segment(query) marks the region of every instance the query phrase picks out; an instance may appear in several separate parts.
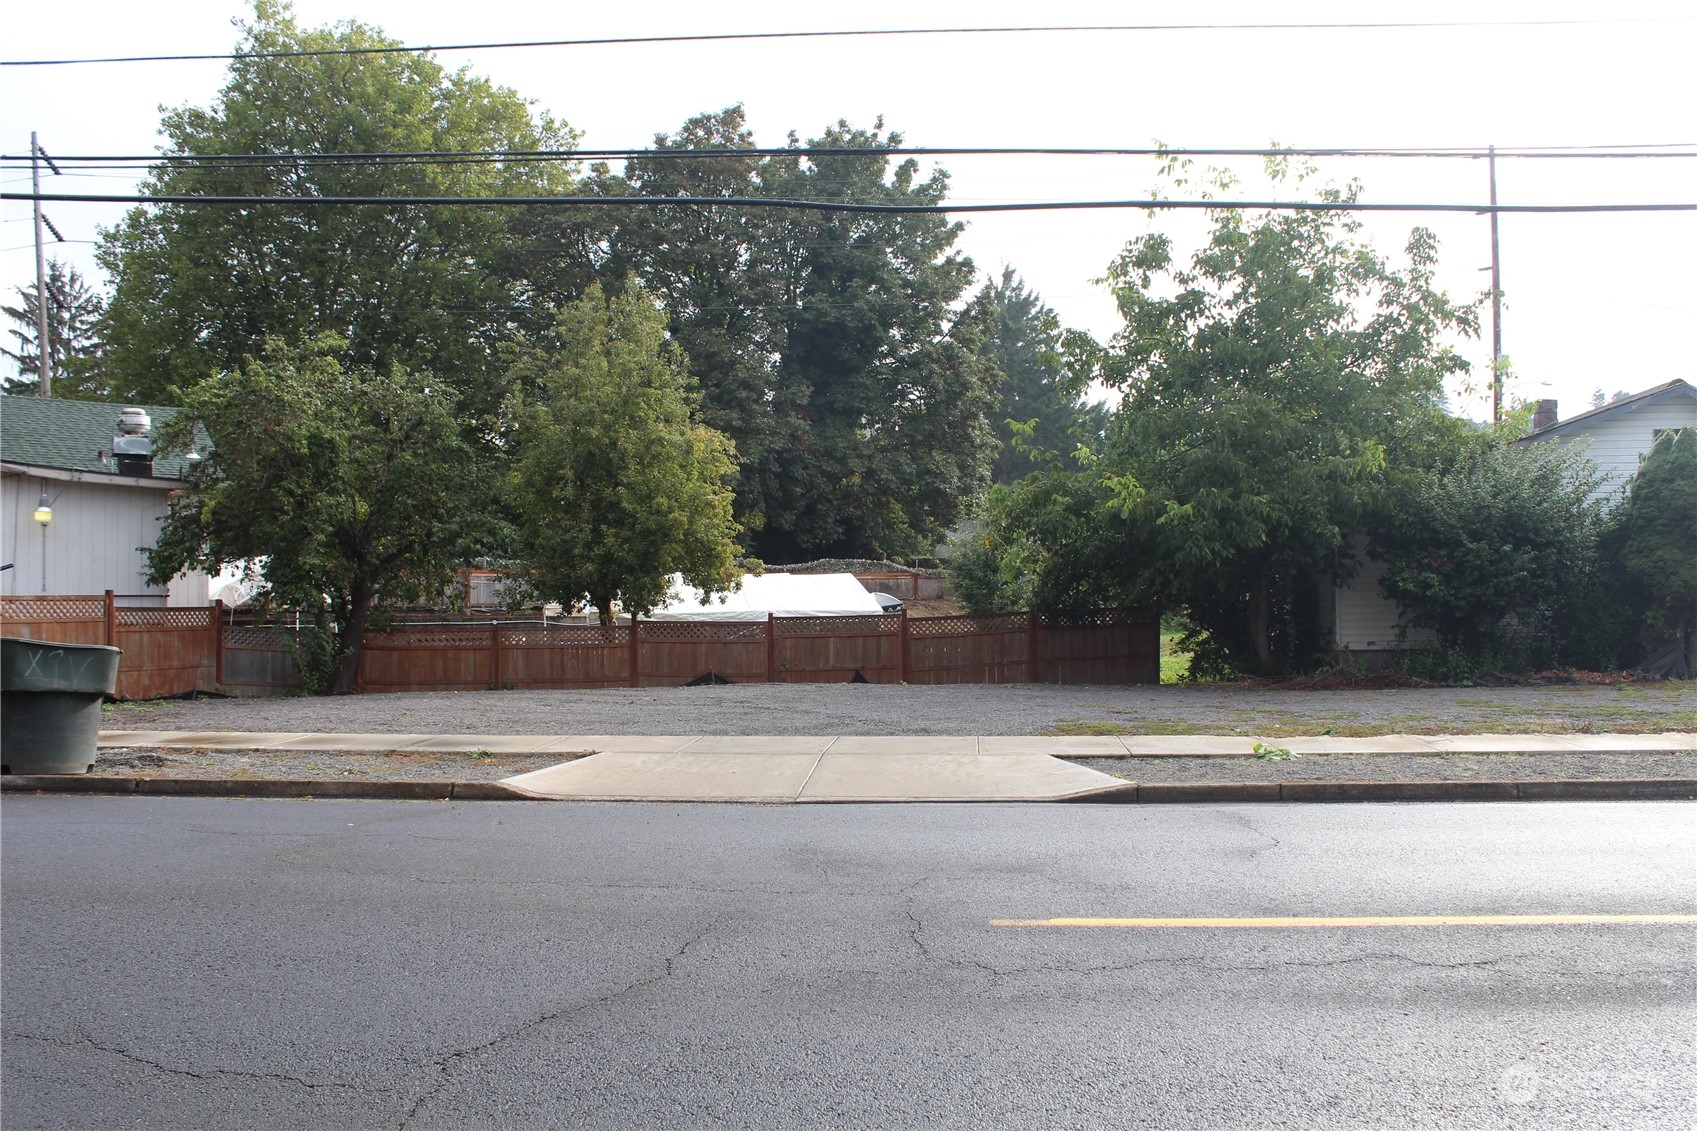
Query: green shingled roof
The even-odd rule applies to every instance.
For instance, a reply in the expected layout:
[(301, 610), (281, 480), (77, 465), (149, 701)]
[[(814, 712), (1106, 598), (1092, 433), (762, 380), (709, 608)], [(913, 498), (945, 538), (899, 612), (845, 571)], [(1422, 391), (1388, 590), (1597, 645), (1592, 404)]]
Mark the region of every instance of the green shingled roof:
[[(111, 457), (112, 440), (118, 433), (118, 415), (124, 405), (109, 403), (10, 395), (0, 397), (0, 461), (13, 464), (117, 475), (117, 461)], [(183, 465), (182, 459), (156, 459), (154, 466), (154, 479), (181, 479)], [(171, 407), (143, 406), (152, 420), (154, 433), (179, 410)], [(106, 453), (106, 463), (100, 460), (101, 453)]]

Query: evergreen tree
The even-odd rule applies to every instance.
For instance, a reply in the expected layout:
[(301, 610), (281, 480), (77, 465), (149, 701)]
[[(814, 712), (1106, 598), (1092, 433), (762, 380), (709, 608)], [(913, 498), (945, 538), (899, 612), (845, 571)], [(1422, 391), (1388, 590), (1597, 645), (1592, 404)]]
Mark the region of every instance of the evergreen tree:
[[(47, 288), (48, 292), (47, 316), (53, 396), (66, 399), (109, 400), (105, 369), (105, 348), (101, 323), (106, 303), (74, 267), (53, 259), (48, 262)], [(13, 348), (0, 347), (0, 352), (17, 366), (17, 376), (4, 381), (6, 394), (33, 394), (40, 390), (40, 356), (37, 288), (34, 284), (16, 288), (18, 303), (0, 308), (12, 324), (7, 330)]]

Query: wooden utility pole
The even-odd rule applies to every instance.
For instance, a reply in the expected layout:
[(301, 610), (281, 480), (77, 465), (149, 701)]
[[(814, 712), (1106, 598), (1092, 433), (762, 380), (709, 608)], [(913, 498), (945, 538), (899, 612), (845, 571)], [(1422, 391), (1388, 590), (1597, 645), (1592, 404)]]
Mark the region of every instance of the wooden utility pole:
[(43, 217), (40, 198), (40, 181), (39, 166), (41, 154), (36, 132), (32, 131), (31, 140), (32, 183), (34, 197), (34, 232), (37, 279), (36, 318), (38, 333), (38, 371), (39, 383), (38, 394), (43, 397), (51, 397), (51, 361), (47, 311), (48, 294), (44, 253)]
[(1501, 291), (1499, 245), (1499, 223), (1495, 148), (1493, 144), (1488, 150), (1491, 247), (1491, 272), (1493, 351), (1492, 389), (1493, 397), (1493, 423), (1500, 423), (1502, 410), (1503, 379), (1501, 323)]

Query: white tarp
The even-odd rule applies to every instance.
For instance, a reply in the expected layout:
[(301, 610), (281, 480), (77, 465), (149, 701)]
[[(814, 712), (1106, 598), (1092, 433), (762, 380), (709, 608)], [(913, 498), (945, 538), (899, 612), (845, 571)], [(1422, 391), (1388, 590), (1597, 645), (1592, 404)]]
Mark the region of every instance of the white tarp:
[(676, 574), (671, 578), (671, 600), (649, 614), (647, 619), (665, 620), (747, 621), (764, 619), (770, 614), (778, 616), (814, 616), (879, 615), (883, 610), (877, 601), (851, 573), (823, 574), (797, 574), (769, 573), (760, 575), (744, 574), (738, 591), (707, 597)]

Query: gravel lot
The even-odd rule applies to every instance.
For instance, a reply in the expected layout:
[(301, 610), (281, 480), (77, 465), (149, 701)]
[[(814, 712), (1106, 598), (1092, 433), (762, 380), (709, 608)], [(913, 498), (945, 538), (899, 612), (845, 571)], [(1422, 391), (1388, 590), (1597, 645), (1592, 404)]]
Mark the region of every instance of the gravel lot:
[(763, 684), (586, 691), (509, 691), (149, 702), (109, 706), (102, 729), (494, 734), (873, 735), (1004, 735), (1090, 733), (1241, 734), (1276, 737), (1298, 734), (1648, 732), (1697, 729), (1697, 681), (1640, 684), (1328, 691), (1269, 690), (1225, 685), (1142, 687), (1065, 687), (1042, 685), (960, 685), (950, 686)]

